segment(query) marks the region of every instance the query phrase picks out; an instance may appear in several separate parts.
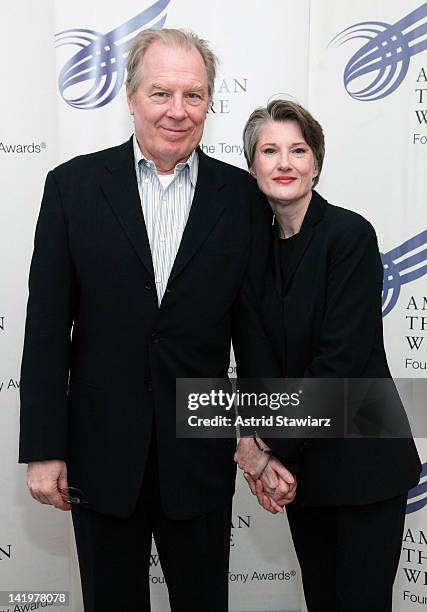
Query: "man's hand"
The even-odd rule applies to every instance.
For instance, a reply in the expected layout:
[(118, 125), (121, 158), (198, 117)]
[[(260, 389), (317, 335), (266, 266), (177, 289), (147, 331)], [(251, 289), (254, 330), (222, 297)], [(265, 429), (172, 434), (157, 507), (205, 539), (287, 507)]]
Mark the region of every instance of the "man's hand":
[(283, 512), (284, 505), (292, 502), (295, 497), (297, 484), (296, 478), (274, 457), (270, 457), (270, 459), (260, 478), (255, 480), (249, 474), (245, 474), (245, 478), (249, 485), (252, 493), (257, 496), (259, 503), (268, 511), (274, 514), (279, 512)]
[(31, 495), (33, 498), (43, 504), (47, 504), (52, 505), (58, 509), (66, 511), (71, 509), (71, 505), (64, 501), (59, 489), (64, 489), (68, 487), (67, 478), (67, 470), (65, 462), (61, 460), (48, 460), (44, 461), (36, 461), (28, 464), (27, 477), (27, 485)]

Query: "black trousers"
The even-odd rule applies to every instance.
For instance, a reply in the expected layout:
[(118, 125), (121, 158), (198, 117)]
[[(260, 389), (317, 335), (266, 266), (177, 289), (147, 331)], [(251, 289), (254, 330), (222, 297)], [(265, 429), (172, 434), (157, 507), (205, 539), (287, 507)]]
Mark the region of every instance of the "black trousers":
[(170, 520), (162, 511), (160, 496), (156, 452), (152, 448), (138, 504), (132, 516), (127, 519), (106, 516), (79, 506), (73, 506), (72, 513), (79, 563), (85, 612), (150, 612), (149, 575), (151, 546), (153, 534), (168, 589), (171, 612), (228, 612), (228, 578), (231, 519), (231, 500), (217, 511), (188, 520)]
[(330, 508), (303, 508), (295, 502), (286, 507), (293, 540), (301, 569), (304, 591), (308, 612), (390, 612), (392, 608), (392, 590), (400, 556), (406, 508), (407, 494), (392, 499), (367, 505)]

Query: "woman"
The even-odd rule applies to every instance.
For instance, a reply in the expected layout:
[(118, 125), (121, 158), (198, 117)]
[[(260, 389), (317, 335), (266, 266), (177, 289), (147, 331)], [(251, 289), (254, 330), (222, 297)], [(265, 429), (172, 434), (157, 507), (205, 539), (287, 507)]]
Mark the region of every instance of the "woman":
[[(267, 198), (275, 216), (271, 277), (266, 279), (263, 310), (265, 327), (280, 362), (283, 376), (291, 378), (390, 378), (383, 343), (381, 303), (382, 269), (375, 232), (369, 222), (358, 214), (330, 204), (313, 189), (319, 179), (324, 157), (324, 138), (321, 126), (303, 107), (290, 101), (276, 100), (252, 113), (244, 129), (244, 149), (250, 172)], [(392, 609), (392, 587), (399, 559), (408, 490), (418, 482), (420, 463), (413, 440), (409, 437), (398, 439), (365, 438), (361, 439), (255, 440), (259, 457), (265, 456), (269, 448), (286, 467), (298, 465), (298, 491), (294, 502), (286, 506), (293, 539), (300, 564), (308, 612), (384, 612)], [(260, 480), (255, 481), (246, 476), (263, 506), (274, 510)], [(238, 451), (236, 461), (256, 478), (256, 470), (250, 472), (244, 451)], [(280, 506), (289, 501), (283, 497)]]

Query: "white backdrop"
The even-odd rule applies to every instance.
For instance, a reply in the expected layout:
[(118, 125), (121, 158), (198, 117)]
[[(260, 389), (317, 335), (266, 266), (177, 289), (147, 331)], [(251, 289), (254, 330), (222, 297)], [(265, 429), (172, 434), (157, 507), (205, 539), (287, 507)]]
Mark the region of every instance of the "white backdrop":
[[(78, 108), (66, 102), (90, 91), (91, 80), (67, 89), (60, 72), (79, 50), (83, 29), (92, 30), (91, 38), (99, 40), (110, 31), (113, 40), (132, 38), (142, 28), (163, 19), (166, 27), (188, 27), (211, 42), (221, 61), (214, 99), (202, 143), (207, 153), (244, 168), (240, 137), (246, 118), (254, 107), (281, 93), (309, 107), (326, 131), (327, 157), (318, 190), (332, 202), (360, 212), (374, 224), (387, 268), (384, 326), (390, 366), (395, 377), (425, 377), (427, 340), (427, 223), (425, 170), (427, 155), (427, 4), (416, 0), (361, 0), (357, 3), (344, 3), (337, 0), (262, 0), (239, 0), (208, 3), (192, 0), (122, 0), (118, 5), (97, 0), (72, 2), (22, 0), (18, 3), (3, 2), (0, 11), (3, 33), (0, 38), (2, 94), (0, 98), (0, 348), (0, 492), (0, 590), (71, 590), (73, 612), (82, 611), (82, 606), (69, 516), (32, 502), (25, 489), (25, 467), (17, 465), (19, 372), (26, 301), (26, 286), (34, 231), (45, 175), (50, 168), (76, 155), (118, 144), (128, 138), (132, 130), (120, 71), (109, 70), (104, 80), (119, 90), (110, 102), (95, 108)], [(240, 479), (234, 506), (230, 573), (231, 611), (295, 611), (303, 609), (297, 565), (285, 519), (262, 513)], [(427, 602), (427, 482), (423, 481), (410, 502), (395, 595), (395, 609), (400, 612), (414, 611)], [(151, 573), (153, 611), (169, 611), (161, 570), (154, 548)], [(359, 68), (355, 56), (365, 44), (372, 44), (372, 58), (362, 53)], [(144, 10), (157, 6), (160, 11), (147, 23)], [(427, 462), (427, 443), (418, 439), (423, 462)], [(55, 48), (55, 35), (70, 29), (61, 39), (67, 44)], [(26, 610), (11, 605), (8, 612)], [(366, 70), (358, 77), (355, 69)], [(113, 63), (120, 68), (120, 56)]]

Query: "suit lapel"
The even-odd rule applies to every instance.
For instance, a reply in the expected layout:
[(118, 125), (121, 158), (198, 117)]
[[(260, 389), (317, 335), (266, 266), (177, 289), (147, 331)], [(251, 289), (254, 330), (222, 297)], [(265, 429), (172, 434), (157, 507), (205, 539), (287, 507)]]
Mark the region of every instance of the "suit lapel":
[(217, 195), (225, 183), (217, 161), (207, 156), (198, 148), (199, 164), (197, 182), (193, 200), (188, 219), (170, 276), (170, 282), (180, 273), (199, 249), (220, 217), (225, 207), (224, 198), (218, 198)]
[(276, 219), (274, 219), (274, 223), (272, 227), (273, 235), (273, 241), (274, 267), (274, 273), (275, 289), (278, 297), (281, 301), (283, 292), (282, 287), (281, 268), (280, 263), (279, 240), (279, 232), (278, 225)]
[(105, 166), (104, 175), (101, 180), (101, 187), (112, 209), (143, 264), (154, 280), (154, 274), (150, 247), (139, 195), (134, 163), (132, 137), (128, 142), (122, 145), (112, 152)]
[[(154, 280), (154, 274), (150, 247), (140, 200), (134, 166), (133, 144), (132, 139), (111, 152), (105, 166), (105, 170), (101, 180), (101, 187), (112, 209), (143, 264)], [(221, 215), (225, 207), (224, 199), (216, 196), (224, 185), (225, 181), (220, 170), (220, 165), (216, 160), (209, 158), (198, 148), (199, 163), (197, 184), (189, 216), (170, 276), (170, 282), (182, 271), (204, 242)]]

